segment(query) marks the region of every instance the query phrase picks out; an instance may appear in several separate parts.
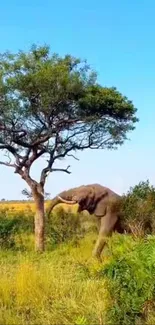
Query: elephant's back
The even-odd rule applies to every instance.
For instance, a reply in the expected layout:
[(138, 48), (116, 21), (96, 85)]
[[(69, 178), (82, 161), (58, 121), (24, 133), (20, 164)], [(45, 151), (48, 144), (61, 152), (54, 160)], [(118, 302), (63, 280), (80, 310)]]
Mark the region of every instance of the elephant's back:
[(101, 185), (102, 184), (95, 183), (93, 184), (87, 186), (89, 186), (94, 188), (95, 192), (100, 193), (104, 195), (104, 194), (110, 197), (112, 197), (118, 199), (120, 198), (121, 200), (121, 196), (109, 188)]

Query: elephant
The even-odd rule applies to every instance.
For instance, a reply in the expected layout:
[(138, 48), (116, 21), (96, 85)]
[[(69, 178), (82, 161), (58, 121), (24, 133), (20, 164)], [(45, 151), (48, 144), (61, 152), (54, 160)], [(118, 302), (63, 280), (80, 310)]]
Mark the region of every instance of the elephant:
[(92, 214), (98, 218), (100, 224), (98, 238), (95, 245), (93, 252), (93, 256), (98, 258), (100, 261), (101, 257), (101, 254), (106, 243), (106, 237), (109, 237), (113, 231), (117, 231), (121, 233), (124, 231), (121, 227), (121, 201), (122, 197), (114, 192), (110, 189), (99, 184), (90, 184), (88, 185), (84, 185), (67, 190), (62, 192), (55, 197), (53, 199), (50, 203), (47, 213), (48, 216), (54, 207), (59, 203), (74, 204), (78, 204), (78, 212), (87, 210), (91, 216)]

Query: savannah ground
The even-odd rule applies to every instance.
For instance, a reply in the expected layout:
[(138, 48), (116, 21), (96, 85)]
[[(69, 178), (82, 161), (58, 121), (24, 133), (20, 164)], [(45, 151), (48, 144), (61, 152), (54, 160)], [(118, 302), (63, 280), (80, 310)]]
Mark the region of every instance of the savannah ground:
[[(108, 243), (103, 262), (99, 263), (90, 256), (97, 235), (93, 220), (85, 216), (81, 220), (79, 225), (75, 207), (74, 213), (67, 218), (65, 214), (60, 218), (56, 213), (47, 232), (46, 252), (42, 254), (34, 253), (33, 216), (34, 208), (33, 203), (6, 202), (0, 204), (0, 242), (1, 246), (0, 255), (0, 323), (4, 325), (21, 324), (25, 325), (38, 324), (72, 324), (77, 325), (98, 324), (105, 325), (109, 324), (138, 325), (143, 324), (151, 325), (155, 323), (155, 237), (150, 235), (144, 238), (128, 235), (122, 235), (114, 234)], [(61, 229), (61, 236), (57, 236)], [(85, 231), (80, 227), (85, 226)]]

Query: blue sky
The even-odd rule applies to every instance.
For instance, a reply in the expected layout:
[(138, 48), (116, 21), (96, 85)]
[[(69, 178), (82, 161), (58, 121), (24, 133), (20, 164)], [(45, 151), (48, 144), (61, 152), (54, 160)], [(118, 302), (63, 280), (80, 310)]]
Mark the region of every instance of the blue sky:
[[(140, 181), (148, 179), (155, 185), (155, 91), (155, 18), (155, 2), (151, 0), (136, 1), (110, 0), (82, 0), (77, 1), (65, 0), (54, 1), (46, 0), (32, 0), (15, 1), (6, 0), (0, 3), (0, 52), (8, 50), (15, 52), (21, 49), (27, 51), (32, 43), (40, 45), (49, 44), (52, 51), (57, 52), (61, 55), (68, 53), (88, 60), (90, 65), (97, 70), (99, 82), (104, 86), (115, 86), (125, 95), (133, 101), (138, 110), (140, 121), (137, 125), (136, 130), (129, 135), (130, 139), (116, 151), (88, 151), (77, 154), (80, 161), (68, 160), (61, 162), (61, 167), (71, 165), (72, 174), (54, 173), (48, 179), (46, 189), (52, 196), (64, 189), (79, 185), (97, 182), (107, 186), (119, 193), (125, 192)], [(21, 191), (26, 185), (20, 177), (14, 174), (11, 168), (0, 166), (1, 183), (0, 190), (0, 198), (13, 199), (22, 198)], [(32, 176), (37, 178), (44, 163), (40, 161), (35, 164), (32, 171)]]

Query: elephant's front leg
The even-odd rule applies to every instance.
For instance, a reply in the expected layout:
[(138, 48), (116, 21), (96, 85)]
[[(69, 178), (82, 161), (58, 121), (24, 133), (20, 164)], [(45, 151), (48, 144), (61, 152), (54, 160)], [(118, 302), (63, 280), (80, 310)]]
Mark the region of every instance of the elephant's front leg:
[(111, 235), (115, 225), (118, 219), (117, 216), (109, 212), (105, 216), (101, 218), (101, 223), (98, 238), (93, 251), (93, 256), (98, 258), (101, 262), (101, 254), (105, 246), (107, 241), (107, 237), (108, 237)]

